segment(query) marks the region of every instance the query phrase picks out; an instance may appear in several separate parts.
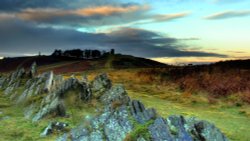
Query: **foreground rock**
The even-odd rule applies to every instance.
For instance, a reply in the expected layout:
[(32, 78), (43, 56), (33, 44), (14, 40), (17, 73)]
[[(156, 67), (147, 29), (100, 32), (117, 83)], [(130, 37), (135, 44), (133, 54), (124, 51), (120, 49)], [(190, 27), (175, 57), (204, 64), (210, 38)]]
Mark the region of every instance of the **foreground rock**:
[[(24, 69), (19, 69), (6, 77), (0, 77), (0, 88), (4, 90), (6, 95), (9, 95), (12, 100), (16, 103), (25, 105), (24, 113), (26, 118), (30, 119), (34, 122), (37, 122), (48, 116), (56, 116), (67, 117), (67, 108), (65, 105), (65, 99), (67, 96), (74, 97), (82, 102), (87, 102), (93, 99), (95, 99), (104, 106), (102, 108), (98, 107), (100, 113), (96, 116), (90, 118), (86, 118), (79, 122), (79, 126), (71, 130), (58, 138), (57, 141), (65, 141), (69, 140), (76, 141), (143, 141), (153, 140), (151, 141), (226, 141), (228, 140), (219, 129), (212, 124), (206, 121), (199, 120), (195, 118), (186, 118), (182, 116), (173, 115), (166, 118), (160, 116), (154, 108), (146, 108), (143, 103), (137, 100), (131, 100), (126, 91), (122, 85), (112, 85), (111, 81), (106, 74), (102, 74), (96, 77), (92, 82), (88, 82), (87, 78), (84, 76), (82, 80), (79, 80), (73, 76), (65, 80), (61, 75), (56, 75), (52, 72), (47, 72), (36, 76), (36, 65), (32, 64), (28, 77)], [(56, 131), (64, 130), (66, 124), (58, 122), (54, 123), (50, 123), (41, 134), (41, 136), (46, 136), (51, 134)]]
[(53, 122), (49, 123), (49, 124), (40, 135), (41, 137), (45, 137), (55, 132), (62, 132), (66, 130), (66, 127), (68, 127), (68, 124), (67, 123), (59, 122)]
[(227, 139), (220, 131), (220, 130), (210, 123), (205, 121), (201, 121), (194, 118), (185, 118), (182, 116), (171, 116), (165, 119), (157, 114), (155, 109), (152, 108), (146, 109), (144, 105), (140, 101), (136, 100), (130, 100), (125, 90), (122, 86), (118, 85), (112, 87), (108, 90), (100, 97), (100, 101), (105, 105), (102, 114), (91, 119), (89, 119), (88, 124), (81, 124), (76, 128), (72, 129), (69, 133), (62, 136), (58, 138), (58, 141), (64, 141), (68, 140), (77, 141), (124, 141), (122, 140), (131, 141), (144, 141), (148, 140), (157, 141), (227, 141)]

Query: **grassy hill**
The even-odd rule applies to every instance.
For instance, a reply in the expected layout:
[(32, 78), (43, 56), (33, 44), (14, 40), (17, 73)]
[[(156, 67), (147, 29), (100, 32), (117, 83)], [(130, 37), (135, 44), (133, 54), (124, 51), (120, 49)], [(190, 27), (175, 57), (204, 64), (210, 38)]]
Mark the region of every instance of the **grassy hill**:
[[(76, 77), (81, 78), (83, 74), (87, 74), (91, 81), (97, 74), (105, 72), (111, 79), (116, 84), (120, 83), (124, 85), (130, 97), (134, 99), (139, 99), (149, 107), (155, 107), (159, 113), (164, 116), (175, 114), (179, 114), (187, 116), (195, 116), (201, 119), (210, 121), (220, 128), (230, 140), (237, 141), (247, 141), (250, 137), (249, 133), (250, 119), (250, 67), (250, 60), (241, 60), (221, 62), (209, 65), (189, 66), (170, 66), (147, 59), (124, 55), (110, 55), (102, 58), (91, 60), (85, 60), (73, 58), (65, 58), (46, 56), (12, 58), (8, 58), (0, 61), (0, 72), (7, 73), (15, 69), (19, 66), (23, 66), (27, 68), (32, 62), (36, 61), (39, 67), (38, 68), (39, 73), (52, 70), (58, 74), (62, 74), (66, 78), (70, 77), (73, 73)], [(42, 130), (51, 119), (46, 119), (38, 124), (33, 124), (24, 119), (20, 109), (22, 107), (17, 107), (10, 102), (0, 91), (0, 111), (3, 111), (2, 117), (11, 117), (2, 123), (10, 128), (7, 133), (4, 128), (0, 128), (0, 132), (5, 134), (5, 140), (19, 138), (22, 140), (48, 140), (37, 138)], [(69, 110), (75, 117), (71, 119), (59, 119), (71, 123), (72, 127), (76, 125), (78, 119), (87, 113), (77, 111), (74, 106)], [(53, 140), (56, 135), (49, 138)], [(84, 109), (86, 109), (86, 105), (83, 105)], [(33, 133), (29, 134), (31, 129)], [(94, 101), (91, 103), (94, 105)], [(68, 102), (72, 104), (73, 102)]]
[(78, 72), (79, 72), (87, 70), (106, 69), (115, 68), (113, 69), (135, 68), (146, 68), (165, 67), (168, 65), (161, 63), (148, 59), (142, 58), (126, 55), (116, 54), (118, 55), (107, 55), (100, 58), (88, 60), (89, 59), (83, 59), (71, 57), (46, 56), (38, 56), (24, 57), (6, 58), (2, 60), (0, 60), (0, 72), (5, 73), (3, 72), (8, 72), (16, 70), (19, 67), (29, 68), (29, 67), (33, 62), (37, 63), (39, 67), (39, 71), (42, 72), (53, 70), (56, 73)]

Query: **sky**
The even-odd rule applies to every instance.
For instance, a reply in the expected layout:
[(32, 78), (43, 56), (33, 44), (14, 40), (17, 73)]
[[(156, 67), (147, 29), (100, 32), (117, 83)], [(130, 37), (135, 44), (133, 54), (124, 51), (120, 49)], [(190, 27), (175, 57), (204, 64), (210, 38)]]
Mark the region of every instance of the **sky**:
[(236, 59), (250, 59), (250, 0), (70, 0), (0, 0), (0, 59), (4, 57), (25, 56), (36, 55), (39, 51), (43, 54), (50, 54), (56, 49), (90, 49), (109, 50), (113, 48), (119, 53), (148, 58), (162, 62), (171, 64), (192, 63), (204, 63)]

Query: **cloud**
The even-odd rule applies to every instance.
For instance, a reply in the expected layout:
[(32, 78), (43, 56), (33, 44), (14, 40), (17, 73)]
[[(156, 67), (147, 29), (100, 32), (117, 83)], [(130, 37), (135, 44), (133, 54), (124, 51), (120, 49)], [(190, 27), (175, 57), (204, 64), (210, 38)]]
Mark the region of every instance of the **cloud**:
[[(168, 14), (156, 14), (150, 13), (151, 9), (150, 5), (140, 3), (136, 3), (128, 2), (120, 0), (75, 0), (69, 3), (67, 0), (29, 0), (31, 1), (23, 0), (2, 0), (0, 3), (0, 13), (5, 13), (5, 19), (10, 18), (14, 18), (32, 22), (40, 26), (54, 27), (73, 28), (75, 29), (80, 28), (96, 28), (104, 26), (123, 25), (128, 24), (132, 25), (137, 24), (143, 24), (163, 22), (185, 17), (189, 15), (189, 12), (183, 12)], [(0, 16), (3, 20), (3, 16)]]
[(191, 56), (202, 57), (206, 56), (215, 57), (228, 57), (225, 55), (201, 51), (185, 51), (188, 47), (182, 44), (182, 40), (161, 35), (157, 33), (150, 31), (141, 29), (129, 28), (120, 28), (107, 33), (90, 33), (80, 32), (70, 29), (56, 29), (47, 27), (45, 28), (38, 28), (35, 24), (31, 23), (27, 23), (24, 21), (17, 20), (13, 21), (12, 20), (8, 21), (0, 22), (0, 39), (1, 47), (0, 52), (0, 56), (4, 56), (1, 53), (6, 52), (10, 53), (31, 54), (37, 53), (39, 50), (43, 53), (49, 53), (56, 49), (69, 49), (78, 48), (108, 50), (112, 48), (116, 49), (117, 52), (125, 54), (129, 54), (142, 57), (187, 57)]
[(205, 17), (204, 18), (209, 20), (213, 20), (226, 19), (231, 18), (242, 17), (249, 16), (250, 14), (250, 10), (243, 10), (241, 11), (226, 11), (215, 13)]
[(68, 9), (77, 9), (79, 8), (91, 6), (91, 7), (103, 5), (115, 5), (120, 3), (116, 0), (73, 0), (69, 2), (68, 0), (1, 0), (0, 5), (0, 11), (8, 12), (19, 11), (23, 9), (33, 8), (31, 9), (40, 8), (54, 8), (59, 9), (57, 8)]
[(149, 8), (149, 6), (145, 5), (140, 6), (138, 5), (132, 5), (124, 7), (119, 6), (117, 7), (112, 6), (108, 5), (109, 6), (92, 7), (88, 8), (80, 9), (73, 11), (70, 12), (73, 13), (84, 16), (93, 16), (97, 15), (108, 16), (116, 14), (125, 13), (140, 11), (148, 10)]
[(141, 19), (146, 18), (146, 13), (151, 8), (147, 5), (141, 5), (130, 3), (125, 4), (115, 5), (107, 5), (95, 6), (83, 8), (73, 9), (51, 8), (31, 8), (21, 9), (17, 12), (4, 12), (4, 15), (0, 13), (0, 18), (5, 16), (5, 19), (10, 18), (14, 18), (24, 20), (38, 24), (38, 25), (55, 26), (71, 27), (75, 28), (84, 26), (85, 27), (94, 27), (110, 25), (120, 24), (132, 22)]
[(182, 18), (187, 16), (190, 15), (190, 12), (181, 12), (179, 13), (168, 14), (160, 15), (156, 15), (152, 17), (154, 23), (155, 22), (161, 22), (177, 19)]

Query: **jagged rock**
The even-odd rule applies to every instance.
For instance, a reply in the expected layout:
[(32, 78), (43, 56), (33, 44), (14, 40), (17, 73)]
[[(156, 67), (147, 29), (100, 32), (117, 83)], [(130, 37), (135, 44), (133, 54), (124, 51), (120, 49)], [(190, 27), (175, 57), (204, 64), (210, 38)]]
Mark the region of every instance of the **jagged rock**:
[(88, 84), (84, 83), (83, 83), (80, 85), (81, 89), (80, 96), (79, 96), (81, 100), (85, 101), (89, 101), (92, 97), (92, 93), (90, 88)]
[(4, 94), (7, 95), (11, 94), (15, 89), (19, 87), (20, 83), (20, 80), (16, 80), (15, 82), (10, 85), (6, 88), (5, 89)]
[(79, 85), (78, 80), (76, 78), (72, 77), (64, 81), (59, 85), (58, 86), (55, 92), (59, 97), (62, 97), (64, 93), (67, 93), (65, 92), (71, 89), (77, 88)]
[(10, 86), (6, 88), (4, 92), (5, 95), (9, 95), (14, 89), (14, 87), (12, 86)]
[(92, 97), (92, 93), (88, 80), (86, 75), (84, 76), (83, 77), (82, 82), (80, 86), (81, 88), (80, 99), (85, 101), (89, 101)]
[(68, 141), (68, 137), (69, 139), (68, 134), (64, 133), (66, 134), (62, 134), (64, 135), (56, 139), (56, 141)]
[[(53, 96), (48, 95), (44, 100), (46, 101), (42, 101), (42, 106), (40, 108), (39, 112), (35, 114), (35, 115), (32, 120), (33, 121), (35, 122), (50, 114), (53, 114), (59, 116), (64, 116), (66, 115), (66, 111), (65, 108), (64, 103), (63, 101), (58, 98), (60, 97), (50, 98), (55, 96)], [(53, 95), (52, 93), (51, 95)]]
[(3, 88), (4, 85), (6, 81), (6, 78), (2, 76), (0, 78), (0, 89)]
[(46, 92), (50, 92), (51, 88), (52, 88), (53, 80), (54, 75), (52, 71), (46, 74), (47, 79), (45, 83), (44, 90)]
[(96, 130), (98, 131), (93, 131), (90, 135), (89, 140), (92, 141), (100, 141), (104, 139), (104, 137), (102, 133), (102, 131)]
[(157, 114), (155, 109), (153, 108), (145, 109), (144, 105), (139, 101), (138, 100), (134, 100), (130, 102), (130, 106), (131, 112), (133, 116), (136, 120), (136, 121), (140, 123), (144, 123), (150, 120), (151, 119), (152, 119), (156, 118)]
[(18, 69), (9, 76), (9, 80), (7, 86), (7, 87), (13, 84), (14, 82), (15, 84), (15, 81), (19, 79), (25, 75), (25, 71), (24, 68), (20, 68)]
[(172, 115), (167, 118), (167, 123), (171, 133), (174, 137), (176, 139), (183, 141), (193, 141), (192, 137), (188, 132), (185, 127), (186, 125), (186, 121), (184, 117), (182, 116), (178, 116)]
[(135, 141), (145, 141), (147, 140), (142, 137), (140, 137)]
[(34, 78), (37, 73), (37, 66), (36, 62), (33, 62), (30, 68), (29, 75), (31, 78)]
[(35, 111), (35, 107), (36, 109), (35, 104), (31, 104), (31, 105), (24, 109), (24, 116), (26, 119), (30, 119), (34, 113)]
[(123, 141), (128, 133), (131, 132), (132, 128), (133, 128), (132, 124), (129, 119), (129, 112), (126, 107), (127, 106), (122, 106), (113, 112), (111, 112), (107, 109), (101, 115), (91, 119), (91, 131), (87, 129), (84, 125), (80, 125), (79, 127), (72, 129), (71, 134), (70, 132), (71, 140), (74, 141), (102, 141), (106, 140), (113, 141)]
[(93, 95), (95, 98), (99, 98), (105, 91), (111, 88), (112, 84), (111, 85), (111, 80), (108, 78), (106, 74), (102, 74), (98, 76), (97, 76), (91, 84), (91, 90), (93, 94)]
[(190, 118), (192, 119), (187, 119), (187, 125), (188, 129), (187, 130), (193, 135), (194, 139), (194, 140), (211, 141), (228, 141), (228, 140), (221, 132), (221, 131), (212, 124), (206, 121), (200, 121), (195, 118)]
[(85, 139), (87, 141), (88, 141), (88, 137), (89, 133), (88, 129), (84, 127), (81, 125), (71, 130), (70, 134), (71, 138), (72, 141), (81, 141)]
[(49, 123), (49, 124), (40, 135), (42, 137), (43, 137), (47, 136), (51, 134), (55, 131), (61, 131), (65, 130), (65, 128), (69, 125), (67, 123), (59, 122), (53, 122)]
[(174, 141), (174, 140), (171, 134), (166, 122), (163, 118), (159, 117), (154, 121), (154, 123), (148, 127), (148, 129), (151, 135), (152, 140), (155, 141)]
[(118, 104), (118, 106), (123, 104), (127, 105), (130, 100), (127, 94), (127, 93), (122, 85), (115, 85), (117, 86), (113, 86), (112, 88), (105, 92), (105, 94), (101, 96), (101, 102), (105, 104), (106, 105), (111, 105), (112, 107), (112, 104)]

